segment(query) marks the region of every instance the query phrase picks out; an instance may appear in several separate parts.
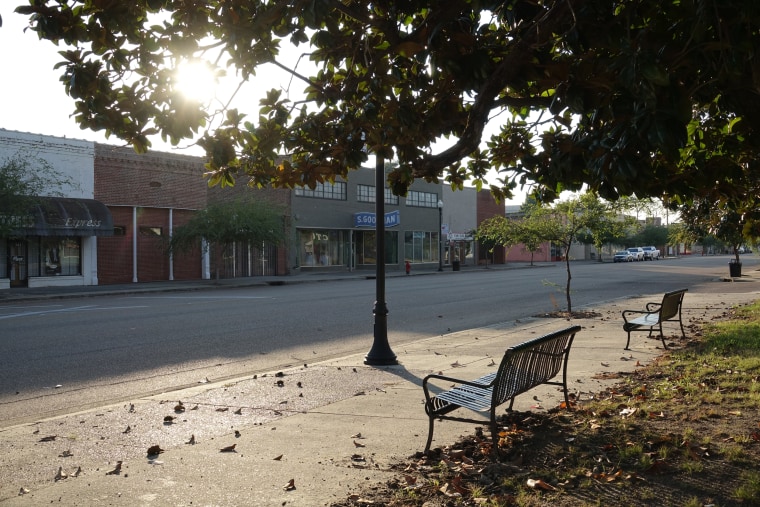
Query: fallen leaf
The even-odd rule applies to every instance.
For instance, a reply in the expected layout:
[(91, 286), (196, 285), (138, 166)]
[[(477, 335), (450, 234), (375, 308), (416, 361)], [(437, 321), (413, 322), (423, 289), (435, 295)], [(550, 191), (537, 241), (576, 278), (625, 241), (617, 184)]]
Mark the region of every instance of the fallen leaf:
[(73, 455), (70, 450), (66, 450), (59, 454), (59, 457), (63, 457), (64, 458), (68, 457), (72, 457)]
[(56, 440), (57, 436), (55, 435), (50, 435), (52, 436), (41, 437), (43, 438), (39, 439), (39, 442), (51, 442)]
[(129, 424), (123, 432), (121, 433), (126, 434), (127, 434), (131, 432), (131, 427)]
[(180, 401), (175, 405), (174, 410), (175, 412), (180, 413), (185, 411), (185, 407), (181, 401)]
[(172, 425), (175, 418), (172, 416), (169, 415), (164, 417), (163, 421), (165, 425)]
[(227, 407), (221, 407), (216, 409), (217, 412), (225, 412), (229, 410), (229, 408)]
[(550, 491), (556, 491), (556, 488), (552, 486), (544, 481), (540, 479), (527, 479), (527, 486), (533, 489), (540, 489)]
[(221, 448), (220, 451), (221, 452), (236, 452), (235, 450), (236, 444), (232, 444), (232, 445), (225, 447)]
[(122, 465), (122, 461), (117, 461), (116, 465), (114, 469), (108, 472), (106, 472), (106, 475), (119, 475), (121, 472)]
[(21, 487), (19, 492), (18, 495), (18, 496), (22, 496), (30, 492), (29, 488)]
[(240, 438), (241, 436), (241, 434), (239, 430), (235, 430), (234, 432), (234, 436), (237, 438)]
[(193, 445), (195, 445), (196, 441), (194, 434), (191, 434), (190, 440), (186, 442), (186, 444)]
[(68, 478), (68, 474), (65, 472), (63, 472), (62, 467), (59, 467), (58, 471), (54, 479), (56, 481), (62, 480)]
[(282, 459), (283, 455), (281, 454), (276, 457), (272, 460), (279, 461)]
[(353, 442), (356, 448), (357, 447), (366, 447), (365, 444), (363, 444), (354, 440)]
[(450, 365), (452, 366), (450, 367), (455, 367), (453, 368), (460, 367), (465, 367), (457, 361), (456, 361)]
[(283, 488), (283, 490), (287, 491), (291, 491), (296, 489), (294, 479), (290, 479), (290, 480)]
[(600, 364), (605, 367), (609, 367), (610, 366), (609, 363), (601, 362)]
[(240, 408), (233, 413), (236, 415), (242, 415), (242, 408)]
[(152, 445), (154, 446), (150, 446), (147, 450), (147, 456), (156, 456), (164, 452), (165, 451), (159, 447), (161, 446), (157, 445)]
[(357, 433), (353, 435), (349, 438), (355, 439), (359, 439), (364, 438), (361, 433)]

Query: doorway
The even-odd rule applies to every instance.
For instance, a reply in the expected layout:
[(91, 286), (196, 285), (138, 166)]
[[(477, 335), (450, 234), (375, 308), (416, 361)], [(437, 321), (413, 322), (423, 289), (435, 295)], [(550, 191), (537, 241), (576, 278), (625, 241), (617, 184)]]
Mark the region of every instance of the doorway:
[(28, 283), (27, 261), (28, 253), (27, 242), (23, 240), (9, 240), (9, 278), (11, 287), (26, 287)]

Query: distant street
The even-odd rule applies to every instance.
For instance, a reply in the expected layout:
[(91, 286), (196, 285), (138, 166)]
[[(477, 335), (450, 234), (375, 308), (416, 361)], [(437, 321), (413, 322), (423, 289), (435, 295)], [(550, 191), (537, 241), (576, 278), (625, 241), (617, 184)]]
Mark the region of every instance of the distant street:
[[(0, 306), (0, 426), (129, 400), (148, 394), (166, 392), (204, 382), (255, 374), (370, 350), (373, 337), (374, 280), (354, 279), (329, 282), (144, 295), (109, 296), (7, 304)], [(403, 351), (404, 343), (456, 331), (526, 318), (557, 309), (566, 309), (564, 263), (512, 269), (476, 269), (387, 279), (389, 343), (397, 354)], [(657, 294), (677, 288), (712, 283), (712, 290), (731, 290), (731, 283), (715, 284), (716, 277), (727, 276), (729, 256), (706, 256), (624, 264), (576, 262), (572, 264), (573, 309), (631, 295)], [(754, 254), (743, 256), (744, 269), (754, 269), (760, 263)]]

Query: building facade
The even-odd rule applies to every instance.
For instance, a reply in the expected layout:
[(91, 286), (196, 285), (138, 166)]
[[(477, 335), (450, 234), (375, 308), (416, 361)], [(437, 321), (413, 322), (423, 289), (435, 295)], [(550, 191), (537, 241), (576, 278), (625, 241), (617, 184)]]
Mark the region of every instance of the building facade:
[(51, 180), (50, 186), (42, 190), (35, 206), (22, 216), (15, 217), (19, 226), (12, 237), (0, 237), (0, 288), (78, 285), (98, 285), (98, 239), (113, 234), (112, 218), (107, 208), (94, 198), (94, 177), (95, 143), (5, 130), (0, 129), (0, 164), (4, 164), (17, 157), (27, 161), (31, 169), (45, 163), (59, 176)]
[[(203, 176), (204, 164), (200, 157), (158, 152), (138, 154), (130, 148), (63, 138), (0, 130), (0, 161), (16, 156), (43, 160), (71, 183), (49, 191), (57, 195), (40, 196), (38, 210), (13, 237), (0, 238), (0, 275), (0, 288), (63, 285), (86, 285), (237, 277), (285, 275), (301, 271), (372, 270), (380, 259), (391, 269), (403, 270), (407, 261), (416, 267), (475, 263), (479, 253), (471, 235), (482, 219), (504, 212), (488, 193), (469, 188), (453, 191), (446, 185), (415, 180), (406, 196), (394, 196), (388, 188), (383, 189), (385, 236), (385, 252), (378, 254), (375, 244), (375, 169), (365, 168), (350, 172), (350, 178), (297, 189), (253, 189), (243, 180), (232, 188), (209, 188)], [(265, 200), (282, 210), (286, 242), (282, 245), (234, 244), (227, 248), (198, 248), (186, 253), (169, 254), (167, 246), (174, 230), (210, 204), (241, 197)]]
[(385, 252), (379, 256), (375, 246), (375, 169), (361, 168), (351, 172), (348, 180), (338, 179), (333, 183), (318, 184), (315, 189), (299, 188), (293, 190), (291, 200), (293, 247), (290, 253), (290, 261), (294, 269), (305, 271), (323, 270), (372, 269), (381, 257), (388, 268), (402, 270), (407, 260), (414, 265), (438, 265), (441, 239), (438, 204), (442, 197), (440, 185), (414, 181), (406, 197), (394, 196), (387, 187), (383, 191), (385, 214)]

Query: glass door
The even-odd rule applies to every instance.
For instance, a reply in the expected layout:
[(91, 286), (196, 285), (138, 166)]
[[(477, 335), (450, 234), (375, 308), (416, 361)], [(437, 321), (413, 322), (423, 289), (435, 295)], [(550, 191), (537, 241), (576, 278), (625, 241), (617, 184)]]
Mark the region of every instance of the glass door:
[(26, 287), (28, 278), (27, 267), (27, 245), (26, 241), (20, 240), (9, 240), (9, 278), (11, 287)]

